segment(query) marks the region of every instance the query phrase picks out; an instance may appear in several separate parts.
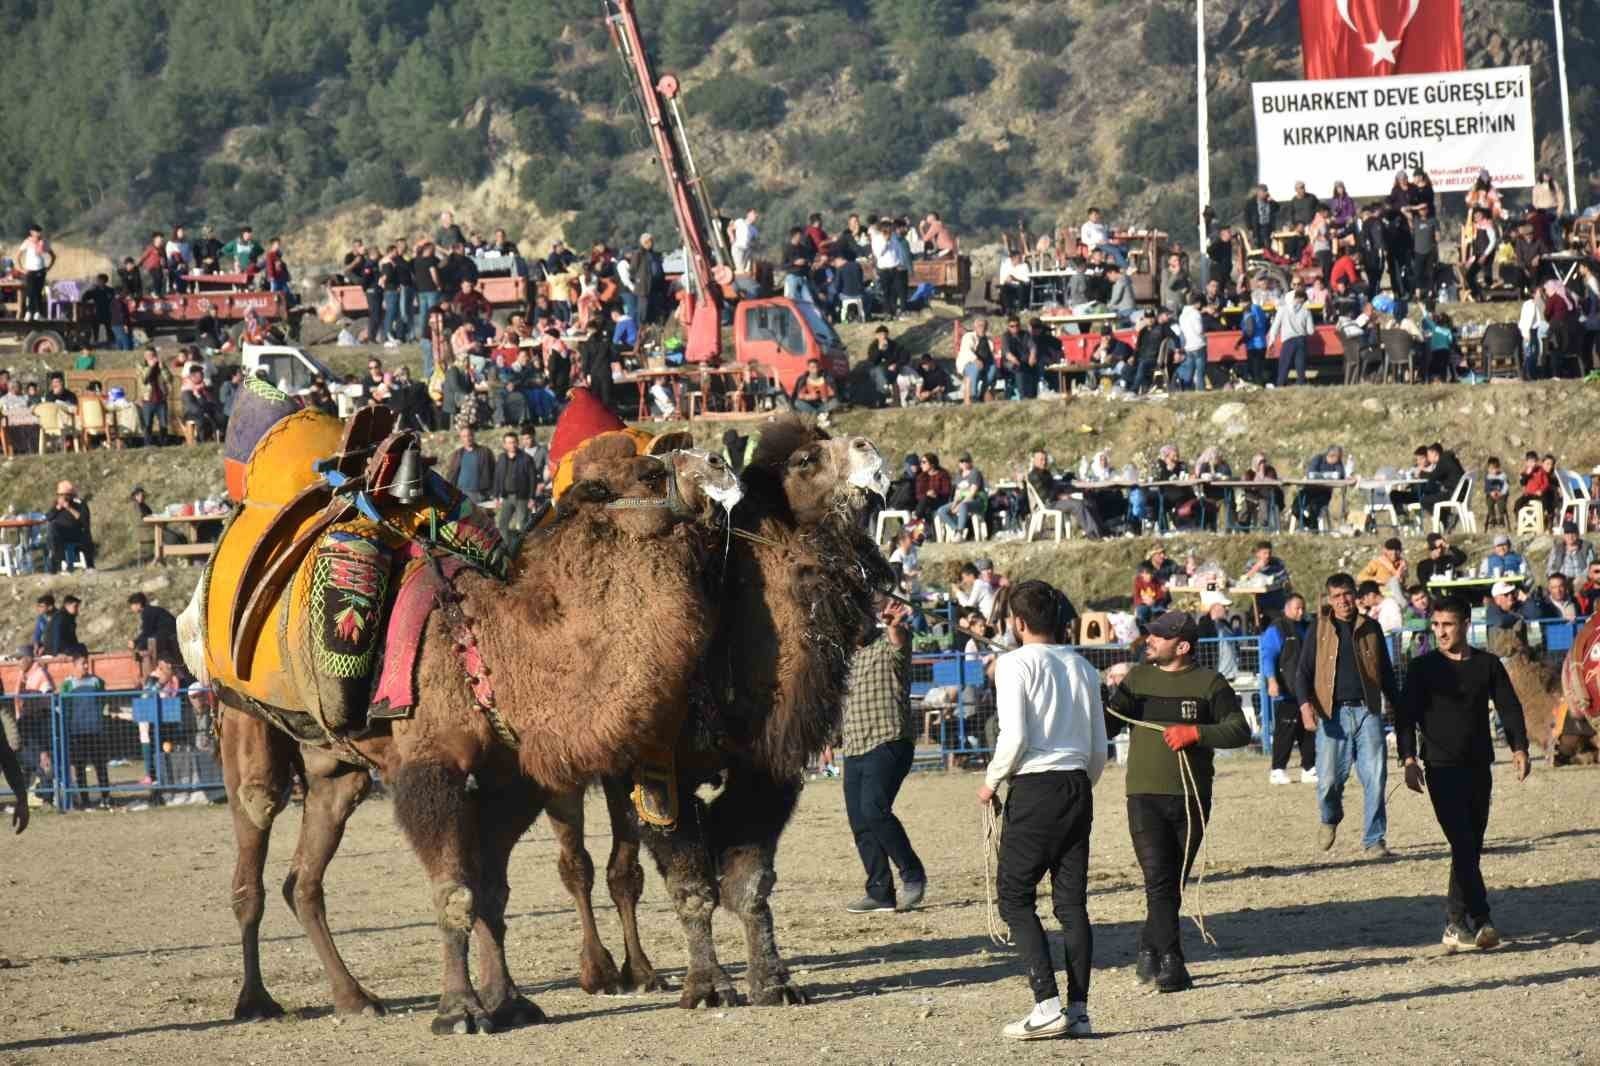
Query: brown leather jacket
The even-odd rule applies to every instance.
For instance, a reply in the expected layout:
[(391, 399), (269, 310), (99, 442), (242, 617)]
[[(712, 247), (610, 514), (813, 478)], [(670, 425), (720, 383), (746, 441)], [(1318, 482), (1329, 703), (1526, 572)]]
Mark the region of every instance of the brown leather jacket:
[[(1332, 717), (1339, 640), (1330, 608), (1324, 607), (1319, 612), (1316, 624), (1309, 633), (1298, 663), (1299, 694), (1301, 701), (1312, 703), (1323, 718)], [(1353, 630), (1357, 668), (1361, 678), (1366, 704), (1370, 710), (1381, 714), (1383, 696), (1387, 696), (1392, 704), (1398, 704), (1398, 691), (1385, 639), (1379, 625), (1370, 618), (1357, 614)]]

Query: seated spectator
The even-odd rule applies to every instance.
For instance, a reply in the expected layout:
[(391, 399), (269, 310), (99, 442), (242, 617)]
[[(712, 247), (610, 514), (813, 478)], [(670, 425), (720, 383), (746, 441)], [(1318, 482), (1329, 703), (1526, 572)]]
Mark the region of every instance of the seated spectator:
[[(1247, 527), (1261, 526), (1269, 523), (1271, 515), (1281, 514), (1284, 501), (1282, 488), (1273, 485), (1268, 487), (1244, 489), (1241, 493), (1242, 501), (1238, 517), (1241, 524)], [(1279, 474), (1263, 453), (1258, 452), (1253, 455), (1248, 469), (1243, 473), (1243, 480), (1257, 482), (1277, 482)]]
[(1357, 576), (1358, 583), (1374, 582), (1387, 594), (1392, 593), (1397, 595), (1406, 582), (1408, 564), (1404, 557), (1404, 545), (1398, 538), (1391, 537), (1383, 542), (1381, 553), (1366, 564)]
[(1483, 481), (1484, 491), (1487, 502), (1485, 525), (1491, 527), (1495, 525), (1509, 526), (1507, 503), (1509, 488), (1509, 483), (1499, 458), (1491, 455), (1486, 461)]
[[(1216, 446), (1209, 446), (1198, 455), (1193, 471), (1194, 478), (1206, 480), (1233, 480), (1231, 466)], [(1215, 518), (1223, 507), (1225, 499), (1231, 490), (1206, 485), (1200, 490), (1206, 514), (1202, 516), (1202, 525), (1209, 523), (1214, 529), (1220, 527)]]
[(1110, 231), (1104, 222), (1101, 210), (1097, 207), (1091, 207), (1088, 213), (1087, 221), (1080, 226), (1079, 241), (1092, 252), (1098, 252), (1108, 257), (1120, 267), (1126, 268), (1127, 254), (1125, 249), (1111, 241)]
[(838, 402), (836, 391), (830, 379), (821, 370), (820, 362), (815, 358), (807, 361), (807, 373), (796, 380), (792, 402), (796, 411), (805, 414), (825, 416), (837, 408)]
[(1261, 540), (1254, 545), (1252, 560), (1240, 576), (1240, 584), (1263, 584), (1269, 590), (1256, 596), (1257, 608), (1265, 615), (1274, 615), (1281, 612), (1290, 590), (1290, 580), (1288, 568), (1273, 552), (1271, 541)]
[(1526, 569), (1523, 557), (1512, 549), (1512, 542), (1509, 535), (1502, 533), (1494, 537), (1491, 552), (1485, 562), (1484, 571), (1486, 576), (1497, 577), (1508, 575), (1521, 575)]
[(902, 529), (897, 535), (894, 549), (889, 558), (889, 562), (899, 575), (901, 590), (908, 595), (916, 595), (920, 590), (920, 580), (921, 574), (918, 545), (914, 533), (907, 529)]
[(1243, 635), (1230, 619), (1229, 612), (1232, 602), (1223, 592), (1216, 590), (1206, 590), (1201, 595), (1201, 615), (1198, 619), (1197, 629), (1200, 640), (1214, 642), (1217, 654), (1216, 672), (1226, 679), (1231, 680), (1239, 674), (1238, 647), (1237, 638)]
[[(1160, 486), (1145, 490), (1147, 496), (1159, 496), (1162, 515), (1174, 525), (1200, 527), (1203, 510), (1201, 499), (1190, 486)], [(1159, 449), (1155, 465), (1149, 479), (1156, 483), (1187, 480), (1190, 476), (1190, 469), (1181, 459), (1178, 449), (1174, 444), (1165, 444)]]
[(952, 483), (949, 473), (940, 466), (939, 457), (930, 451), (922, 456), (921, 467), (916, 479), (916, 491), (917, 499), (915, 513), (922, 522), (931, 524), (935, 512), (950, 500), (952, 492)]
[(1542, 498), (1547, 519), (1553, 519), (1558, 513), (1558, 506), (1562, 498), (1561, 477), (1557, 470), (1556, 458), (1552, 453), (1546, 453), (1539, 462), (1546, 476), (1547, 487)]
[(184, 422), (194, 425), (195, 441), (220, 440), (225, 430), (226, 419), (223, 415), (221, 405), (209, 386), (205, 384), (202, 368), (191, 366), (181, 393)]
[(78, 638), (77, 625), (81, 601), (77, 596), (68, 594), (62, 601), (60, 608), (49, 613), (49, 622), (43, 635), (42, 650), (46, 656), (72, 656), (87, 655), (88, 648)]
[[(1334, 491), (1330, 488), (1303, 486), (1296, 495), (1295, 508), (1303, 529), (1317, 531), (1322, 516), (1327, 512)], [(1333, 445), (1325, 452), (1315, 457), (1306, 465), (1307, 478), (1336, 480), (1346, 477), (1344, 454), (1341, 445)]]
[(925, 248), (924, 254), (925, 258), (953, 258), (958, 253), (958, 241), (936, 212), (929, 212), (918, 228)]
[[(1516, 501), (1515, 509), (1519, 514), (1529, 503), (1538, 502), (1543, 505), (1548, 498), (1548, 494), (1551, 486), (1549, 476), (1541, 465), (1539, 454), (1535, 451), (1528, 451), (1525, 455), (1519, 478), (1522, 494)], [(1550, 517), (1547, 509), (1546, 518)]]
[(1358, 609), (1378, 623), (1383, 632), (1387, 636), (1400, 631), (1403, 626), (1400, 604), (1397, 600), (1386, 595), (1383, 588), (1376, 581), (1369, 580), (1360, 582), (1357, 591)]
[(1407, 601), (1401, 612), (1403, 631), (1412, 634), (1410, 649), (1411, 658), (1433, 651), (1434, 643), (1429, 623), (1432, 610), (1432, 600), (1428, 591), (1423, 585), (1415, 584), (1406, 589)]
[(986, 317), (975, 320), (972, 331), (963, 334), (956, 359), (956, 370), (963, 380), (963, 404), (982, 402), (985, 394), (994, 386), (996, 371), (996, 346), (988, 331), (989, 325)]
[(1583, 613), (1573, 593), (1573, 585), (1565, 574), (1555, 573), (1547, 578), (1545, 601), (1543, 605), (1547, 617), (1553, 617), (1568, 621), (1574, 621)]
[(1576, 597), (1580, 606), (1580, 613), (1586, 616), (1600, 611), (1600, 560), (1591, 563), (1584, 581), (1577, 589)]
[(1526, 595), (1520, 586), (1509, 581), (1499, 581), (1490, 588), (1490, 603), (1486, 606), (1485, 621), (1489, 628), (1514, 628), (1519, 622), (1537, 621), (1543, 614), (1539, 600)]
[(1109, 298), (1105, 301), (1111, 311), (1117, 314), (1119, 323), (1125, 326), (1131, 324), (1132, 318), (1138, 310), (1138, 304), (1133, 292), (1132, 284), (1121, 265), (1112, 262), (1107, 268), (1105, 274), (1111, 285)]
[(139, 627), (135, 635), (128, 642), (129, 649), (141, 655), (151, 651), (156, 657), (178, 663), (182, 662), (181, 650), (178, 643), (177, 624), (174, 615), (166, 608), (150, 603), (144, 592), (136, 592), (129, 595), (126, 602), (130, 611), (138, 621)]
[(1108, 323), (1100, 328), (1098, 341), (1089, 356), (1097, 378), (1113, 378), (1125, 391), (1133, 391), (1136, 381), (1136, 364), (1134, 348), (1116, 336)]
[(917, 365), (919, 380), (915, 392), (915, 402), (920, 403), (947, 401), (952, 386), (949, 374), (934, 359), (931, 353), (924, 353), (919, 359)]
[[(908, 454), (904, 459), (899, 476), (891, 479), (885, 498), (885, 509), (913, 512), (917, 504), (916, 481), (921, 465), (921, 458), (915, 454)], [(728, 454), (735, 473), (741, 472), (744, 464), (741, 455), (739, 463), (734, 463), (731, 447)], [(724, 435), (724, 441), (727, 442), (729, 433), (737, 436), (736, 431), (730, 429)]]
[(1033, 451), (1027, 479), (1045, 508), (1062, 512), (1071, 518), (1090, 539), (1097, 539), (1103, 536), (1103, 528), (1095, 502), (1088, 495), (1074, 493), (1070, 478), (1059, 478), (1051, 472), (1047, 453), (1040, 447)]
[(1429, 555), (1418, 563), (1416, 571), (1416, 580), (1425, 587), (1429, 586), (1435, 577), (1445, 578), (1451, 575), (1464, 572), (1467, 562), (1467, 557), (1463, 551), (1449, 544), (1442, 534), (1434, 532), (1428, 534), (1426, 540)]
[(957, 538), (964, 539), (969, 531), (971, 516), (983, 517), (987, 507), (987, 494), (985, 480), (981, 472), (976, 469), (970, 454), (964, 452), (958, 459), (958, 470), (949, 500), (935, 511), (935, 521), (956, 532)]
[(92, 573), (95, 569), (95, 546), (93, 541), (90, 509), (77, 492), (72, 482), (64, 480), (57, 484), (55, 499), (46, 515), (48, 548), (48, 560), (47, 573), (58, 573), (64, 564), (69, 567), (76, 558), (81, 557), (87, 570)]
[(1156, 568), (1150, 561), (1139, 563), (1133, 581), (1133, 602), (1136, 620), (1141, 627), (1170, 608), (1171, 600), (1165, 581), (1159, 576)]
[(1574, 584), (1586, 574), (1590, 566), (1598, 558), (1592, 545), (1581, 538), (1577, 524), (1569, 520), (1563, 523), (1560, 536), (1553, 546), (1547, 561), (1546, 575), (1563, 574)]
[(959, 606), (975, 610), (986, 620), (995, 606), (995, 588), (980, 576), (981, 564), (987, 560), (980, 560), (963, 564), (959, 572), (958, 582), (951, 590), (951, 596)]

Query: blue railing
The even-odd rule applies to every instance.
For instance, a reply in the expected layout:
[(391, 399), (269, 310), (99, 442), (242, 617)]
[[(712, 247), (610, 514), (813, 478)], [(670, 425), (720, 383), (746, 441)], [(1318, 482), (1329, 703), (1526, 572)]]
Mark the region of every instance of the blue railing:
[[(217, 754), (210, 697), (161, 696), (150, 690), (32, 694), (6, 698), (7, 708), (15, 714), (16, 732), (6, 740), (19, 742), (18, 759), (35, 795), (66, 811), (125, 797), (140, 797), (157, 804), (174, 794), (201, 795), (209, 802), (223, 798), (222, 774)], [(0, 781), (0, 795), (11, 794)], [(87, 784), (91, 770), (96, 784)]]

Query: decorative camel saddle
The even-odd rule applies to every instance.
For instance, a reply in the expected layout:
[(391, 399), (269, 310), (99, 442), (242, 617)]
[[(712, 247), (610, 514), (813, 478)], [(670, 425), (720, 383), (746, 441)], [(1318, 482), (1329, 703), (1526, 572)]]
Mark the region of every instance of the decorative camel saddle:
[(1590, 617), (1577, 635), (1563, 663), (1561, 675), (1563, 704), (1558, 707), (1554, 730), (1557, 737), (1569, 732), (1592, 738), (1596, 732), (1596, 719), (1600, 719), (1600, 613)]
[(291, 401), (263, 382), (251, 381), (240, 395), (225, 451), (229, 490), (238, 504), (204, 573), (197, 597), (206, 673), (230, 702), (305, 741), (331, 745), (362, 733), (373, 719), (405, 717), (415, 700), (414, 666), (423, 626), (435, 608), (454, 603), (451, 578), (466, 567), (504, 579), (507, 553), (491, 520), (426, 464), (415, 432), (394, 432), (394, 415), (385, 407), (368, 406), (346, 421), (312, 410), (293, 410)]

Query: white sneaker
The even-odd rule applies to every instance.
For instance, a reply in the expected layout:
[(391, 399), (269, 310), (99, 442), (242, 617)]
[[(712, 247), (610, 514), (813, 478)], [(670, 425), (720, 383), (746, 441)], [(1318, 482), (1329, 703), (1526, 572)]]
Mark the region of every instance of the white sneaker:
[(1021, 1020), (1006, 1025), (1003, 1029), (1003, 1035), (1007, 1038), (1017, 1040), (1032, 1040), (1058, 1038), (1067, 1034), (1069, 1030), (1069, 1023), (1066, 1014), (1058, 1012), (1052, 1017), (1042, 1020), (1036, 1018), (1036, 1012), (1031, 1012)]
[(1269, 782), (1273, 785), (1289, 785), (1291, 780), (1286, 770), (1280, 769), (1272, 769), (1269, 775)]
[(1318, 782), (1318, 777), (1316, 768), (1302, 770), (1300, 774), (1300, 782), (1305, 783), (1314, 784)]
[(209, 805), (209, 799), (204, 791), (196, 790), (188, 794), (184, 802), (190, 805)]

